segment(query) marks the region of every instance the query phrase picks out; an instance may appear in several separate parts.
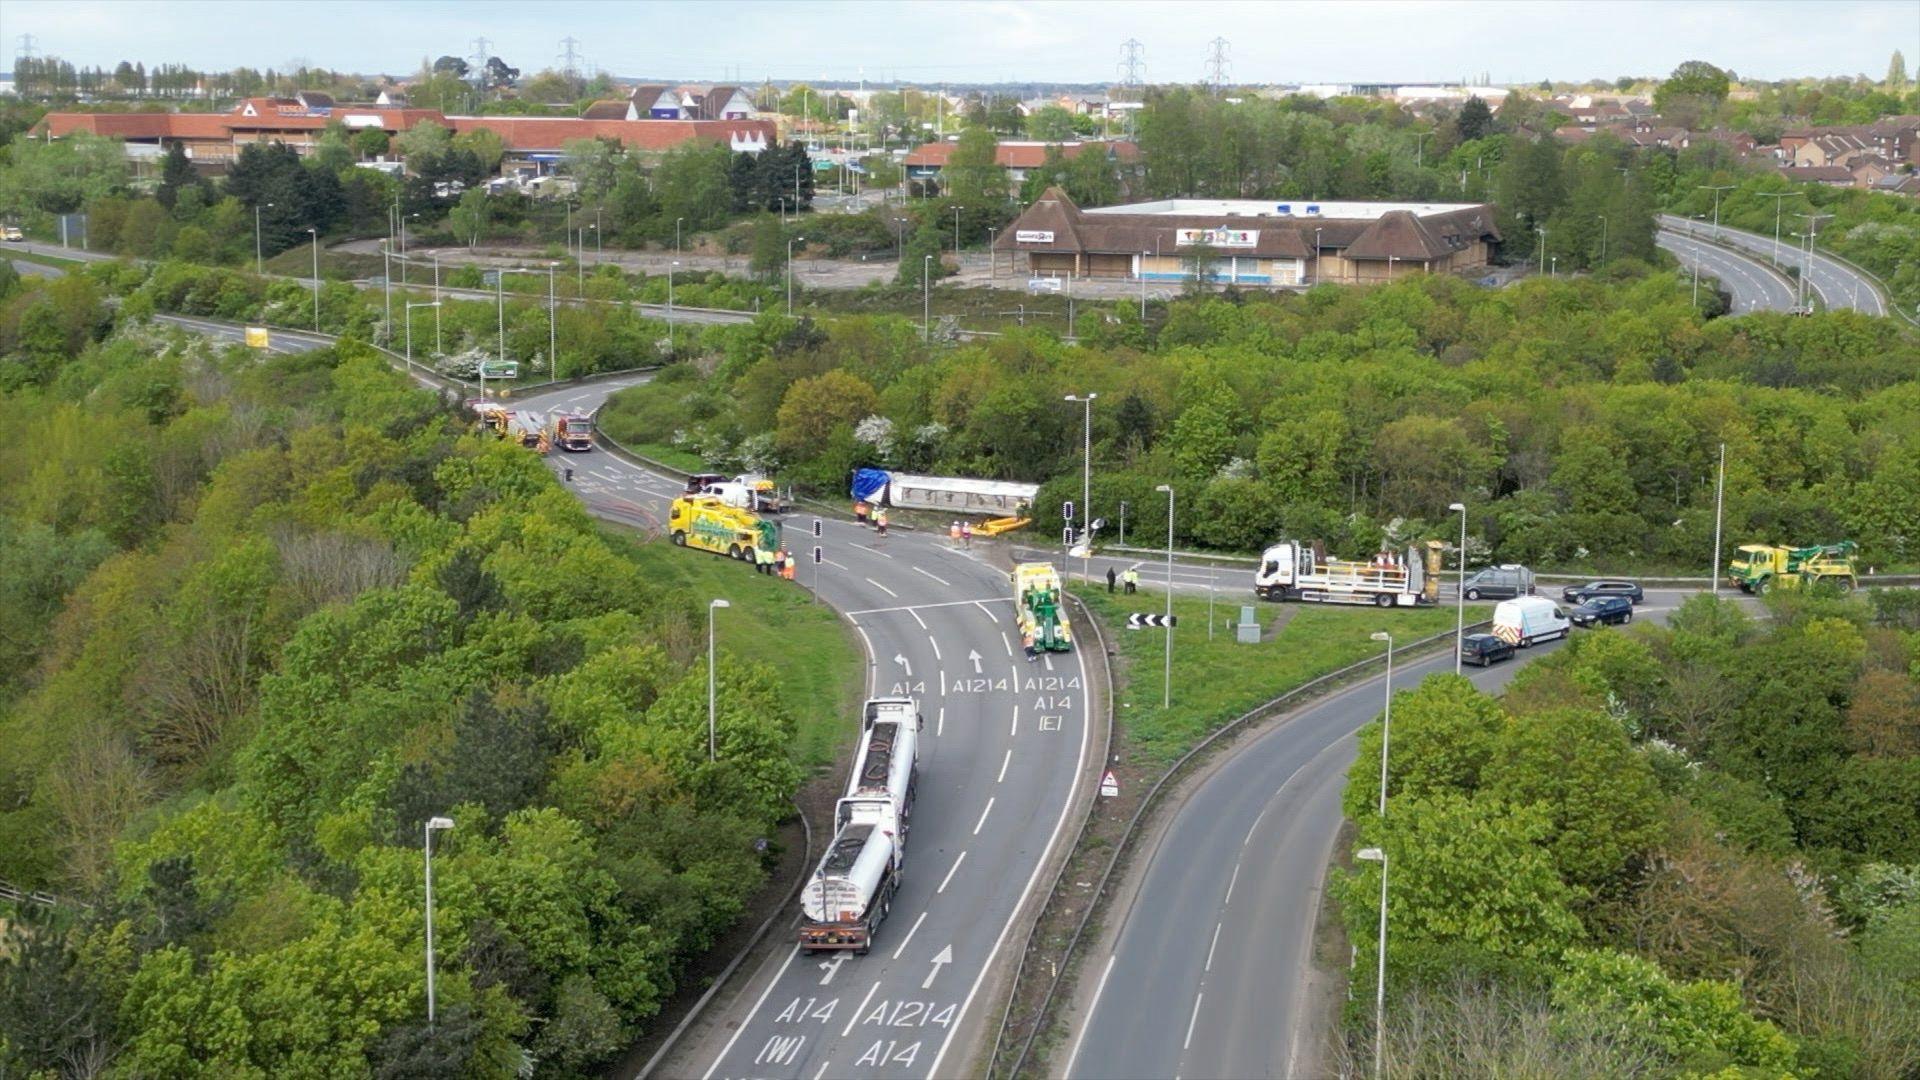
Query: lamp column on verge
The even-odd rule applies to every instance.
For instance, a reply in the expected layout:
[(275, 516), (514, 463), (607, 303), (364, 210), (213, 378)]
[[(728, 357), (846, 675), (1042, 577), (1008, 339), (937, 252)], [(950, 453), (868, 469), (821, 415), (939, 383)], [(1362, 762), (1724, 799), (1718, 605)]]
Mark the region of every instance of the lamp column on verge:
[(314, 328), (317, 333), (320, 329), (320, 283), (318, 265), (318, 232), (316, 227), (307, 227), (311, 237), (313, 261), (313, 308)]
[(1464, 628), (1464, 587), (1466, 552), (1466, 521), (1467, 507), (1462, 503), (1454, 503), (1449, 506), (1449, 510), (1460, 514), (1460, 538), (1457, 557), (1458, 565), (1456, 640), (1456, 658), (1455, 671), (1456, 675), (1461, 673), (1461, 651), (1463, 646)]
[(787, 243), (786, 288), (786, 315), (791, 318), (793, 311), (793, 281), (792, 258), (793, 243), (798, 242), (804, 242), (805, 236), (798, 236), (789, 239)]
[(1172, 485), (1156, 485), (1155, 491), (1166, 493), (1168, 502), (1168, 520), (1166, 558), (1166, 601), (1165, 611), (1167, 619), (1163, 675), (1163, 709), (1170, 708), (1171, 655), (1173, 634), (1172, 617), (1172, 583), (1175, 493)]
[(1716, 487), (1713, 564), (1710, 570), (1711, 592), (1717, 598), (1721, 569), (1721, 551), (1726, 449), (1723, 441), (1719, 446), (1719, 459)]
[(1390, 632), (1381, 631), (1370, 634), (1372, 640), (1386, 642), (1386, 686), (1383, 719), (1380, 774), (1379, 813), (1383, 819), (1386, 813), (1386, 797), (1388, 781), (1388, 749), (1390, 737), (1393, 660), (1393, 638)]
[(435, 963), (433, 937), (433, 900), (431, 862), (432, 836), (435, 831), (452, 829), (455, 823), (449, 817), (438, 816), (429, 818), (424, 827), (425, 915), (425, 940), (427, 1015), (430, 1027), (435, 1021)]
[(716, 687), (715, 664), (715, 610), (731, 607), (729, 601), (717, 598), (710, 600), (709, 609), (708, 673), (709, 753), (709, 763), (716, 761)]
[(670, 262), (668, 277), (668, 293), (667, 320), (669, 324), (670, 355), (674, 352), (677, 345), (675, 334), (674, 309), (674, 276), (675, 270), (680, 264), (678, 260)]
[(1381, 886), (1379, 909), (1375, 1019), (1374, 1076), (1376, 1080), (1382, 1076), (1384, 1037), (1384, 996), (1386, 961), (1387, 909), (1387, 882), (1388, 862), (1386, 854), (1381, 847), (1365, 848), (1356, 853), (1356, 858), (1363, 861), (1378, 861), (1381, 865)]
[(923, 255), (923, 341), (930, 342), (930, 265), (933, 255)]
[(1083, 527), (1082, 537), (1083, 557), (1083, 580), (1090, 581), (1089, 572), (1090, 548), (1092, 539), (1091, 526), (1093, 519), (1090, 502), (1091, 422), (1091, 405), (1098, 395), (1093, 391), (1083, 396), (1068, 394), (1063, 400), (1083, 404), (1084, 423), (1083, 450), (1083, 497), (1081, 508)]

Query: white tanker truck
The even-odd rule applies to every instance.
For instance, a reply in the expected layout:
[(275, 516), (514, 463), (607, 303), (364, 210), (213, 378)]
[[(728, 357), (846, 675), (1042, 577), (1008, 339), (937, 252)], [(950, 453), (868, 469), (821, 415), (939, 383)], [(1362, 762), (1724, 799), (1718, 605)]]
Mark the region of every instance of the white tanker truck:
[(899, 881), (917, 774), (917, 737), (923, 721), (912, 698), (889, 698), (869, 700), (863, 710), (863, 737), (846, 793), (836, 805), (836, 834), (811, 879), (802, 889), (803, 923), (798, 937), (806, 951), (847, 949), (867, 954), (875, 931), (886, 916)]

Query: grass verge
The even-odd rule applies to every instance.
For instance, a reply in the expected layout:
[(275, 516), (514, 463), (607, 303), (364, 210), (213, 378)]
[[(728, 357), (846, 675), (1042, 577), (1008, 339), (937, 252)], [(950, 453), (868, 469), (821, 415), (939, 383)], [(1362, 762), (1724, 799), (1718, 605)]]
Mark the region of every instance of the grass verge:
[[(1168, 765), (1205, 736), (1246, 711), (1316, 677), (1379, 653), (1384, 647), (1369, 636), (1384, 629), (1404, 643), (1447, 630), (1456, 622), (1451, 607), (1384, 609), (1316, 605), (1273, 605), (1238, 595), (1215, 599), (1213, 637), (1208, 639), (1208, 603), (1204, 597), (1175, 596), (1172, 708), (1161, 708), (1164, 630), (1125, 630), (1126, 616), (1134, 612), (1162, 614), (1166, 600), (1163, 593), (1109, 594), (1099, 588), (1080, 591), (1090, 609), (1103, 618), (1117, 647), (1115, 729), (1125, 734), (1130, 764), (1161, 766)], [(1264, 631), (1259, 644), (1238, 644), (1232, 625), (1249, 602)], [(1486, 618), (1487, 605), (1468, 605), (1468, 622)]]
[(732, 609), (716, 612), (715, 635), (720, 652), (770, 666), (779, 672), (798, 725), (793, 756), (811, 774), (831, 766), (853, 728), (865, 671), (864, 659), (837, 615), (792, 583), (758, 574), (743, 564), (697, 551), (679, 549), (662, 539), (640, 540), (623, 527), (603, 526), (602, 532), (654, 582), (689, 589), (696, 598), (727, 598)]
[(698, 387), (693, 383), (668, 379), (620, 390), (607, 399), (596, 418), (597, 426), (630, 451), (671, 467), (688, 472), (710, 472), (708, 463), (699, 455), (660, 440), (673, 436), (675, 422), (686, 422), (681, 402)]

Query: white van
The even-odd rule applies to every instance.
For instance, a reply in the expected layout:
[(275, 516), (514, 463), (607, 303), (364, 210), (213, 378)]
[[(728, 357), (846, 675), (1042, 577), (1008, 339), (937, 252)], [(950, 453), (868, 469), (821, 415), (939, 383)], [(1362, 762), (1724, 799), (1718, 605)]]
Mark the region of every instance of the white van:
[(1495, 607), (1492, 623), (1492, 634), (1518, 647), (1529, 647), (1537, 642), (1568, 637), (1572, 623), (1562, 609), (1550, 599), (1534, 596), (1503, 601)]

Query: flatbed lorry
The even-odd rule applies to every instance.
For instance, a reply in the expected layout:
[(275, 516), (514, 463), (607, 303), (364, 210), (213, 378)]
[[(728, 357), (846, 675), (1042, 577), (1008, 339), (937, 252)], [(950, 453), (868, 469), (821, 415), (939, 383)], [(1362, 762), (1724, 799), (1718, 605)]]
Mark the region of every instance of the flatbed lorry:
[(1437, 540), (1412, 544), (1402, 553), (1382, 552), (1368, 562), (1344, 561), (1329, 557), (1320, 541), (1305, 542), (1284, 539), (1265, 551), (1255, 577), (1256, 596), (1269, 601), (1296, 601), (1392, 607), (1437, 604), (1442, 546)]

